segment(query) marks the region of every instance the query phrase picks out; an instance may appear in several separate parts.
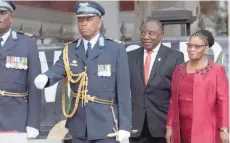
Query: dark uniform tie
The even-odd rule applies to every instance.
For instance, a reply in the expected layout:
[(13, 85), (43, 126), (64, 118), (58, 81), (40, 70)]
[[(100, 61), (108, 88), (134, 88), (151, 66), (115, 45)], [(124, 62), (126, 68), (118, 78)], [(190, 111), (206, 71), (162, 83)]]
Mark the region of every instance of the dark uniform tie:
[(0, 38), (0, 50), (2, 48), (2, 44), (1, 43), (3, 40), (3, 38)]
[(91, 45), (91, 43), (89, 41), (87, 44), (88, 47), (86, 53), (86, 58), (88, 58), (89, 57), (92, 50)]

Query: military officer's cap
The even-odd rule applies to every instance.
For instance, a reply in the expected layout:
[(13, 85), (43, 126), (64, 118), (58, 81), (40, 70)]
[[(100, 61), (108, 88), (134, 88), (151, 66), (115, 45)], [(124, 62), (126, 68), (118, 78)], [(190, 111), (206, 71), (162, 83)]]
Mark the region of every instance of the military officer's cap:
[(76, 13), (77, 17), (81, 17), (96, 16), (96, 15), (101, 17), (102, 16), (105, 14), (105, 11), (103, 7), (98, 3), (94, 1), (78, 1), (75, 6)]
[(0, 0), (0, 10), (4, 11), (9, 10), (12, 12), (16, 9), (16, 6), (14, 2), (9, 0)]

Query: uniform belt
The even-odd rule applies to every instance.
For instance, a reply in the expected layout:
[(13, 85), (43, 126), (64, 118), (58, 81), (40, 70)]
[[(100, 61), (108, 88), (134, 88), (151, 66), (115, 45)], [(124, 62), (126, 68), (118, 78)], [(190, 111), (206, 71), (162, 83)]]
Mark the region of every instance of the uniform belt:
[[(94, 96), (87, 95), (84, 99), (86, 103), (90, 102), (104, 104), (110, 105), (114, 105), (116, 102), (117, 101), (111, 100), (106, 100), (98, 98)], [(77, 94), (77, 93), (73, 92), (74, 96), (75, 98)], [(82, 96), (79, 98), (82, 99)]]
[(2, 90), (0, 90), (0, 96), (4, 96), (17, 97), (24, 97), (28, 95), (28, 93), (27, 92), (21, 93), (9, 92)]
[[(113, 137), (117, 135), (118, 129), (118, 121), (115, 115), (114, 109), (113, 105), (117, 102), (114, 100), (106, 100), (98, 98), (94, 96), (86, 95), (85, 97), (81, 96), (80, 97), (81, 100), (85, 102), (81, 105), (85, 105), (83, 104), (90, 102), (103, 104), (110, 105), (110, 107), (114, 123), (114, 125), (113, 129), (114, 133), (111, 133), (106, 136), (111, 137)], [(76, 93), (72, 91), (72, 92), (74, 96), (72, 97), (77, 97), (77, 93)]]

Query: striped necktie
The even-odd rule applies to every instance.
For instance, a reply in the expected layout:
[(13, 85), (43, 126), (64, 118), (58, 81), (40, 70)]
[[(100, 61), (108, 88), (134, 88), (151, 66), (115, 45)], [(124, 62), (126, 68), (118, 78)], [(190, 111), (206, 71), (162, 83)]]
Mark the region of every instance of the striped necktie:
[(147, 85), (149, 77), (150, 71), (151, 57), (151, 55), (153, 51), (149, 51), (151, 50), (147, 51), (147, 55), (145, 60), (144, 69), (144, 74), (145, 78), (144, 76), (145, 80), (145, 85)]

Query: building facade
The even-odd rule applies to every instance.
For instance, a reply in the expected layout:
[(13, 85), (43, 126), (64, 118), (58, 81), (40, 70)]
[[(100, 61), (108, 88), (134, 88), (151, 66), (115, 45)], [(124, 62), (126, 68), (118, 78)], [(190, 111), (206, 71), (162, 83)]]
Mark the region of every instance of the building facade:
[[(193, 32), (200, 28), (205, 28), (210, 30), (216, 35), (227, 35), (228, 23), (227, 13), (228, 13), (228, 1), (98, 1), (106, 9), (106, 14), (103, 18), (104, 25), (106, 30), (106, 35), (115, 38), (120, 39), (122, 35), (126, 37), (126, 39), (133, 40), (138, 40), (139, 34), (139, 27), (142, 21), (146, 19), (147, 16), (151, 15), (151, 11), (157, 9), (172, 7), (187, 9), (192, 11), (193, 15), (197, 17), (197, 20), (192, 24), (191, 31)], [(34, 34), (38, 39), (38, 43), (49, 43), (64, 42), (69, 41), (75, 39), (79, 37), (77, 26), (77, 18), (75, 17), (74, 8), (75, 1), (16, 1), (17, 6), (17, 10), (14, 14), (14, 18), (13, 29), (20, 30)], [(180, 25), (165, 26), (165, 36), (180, 36)]]

